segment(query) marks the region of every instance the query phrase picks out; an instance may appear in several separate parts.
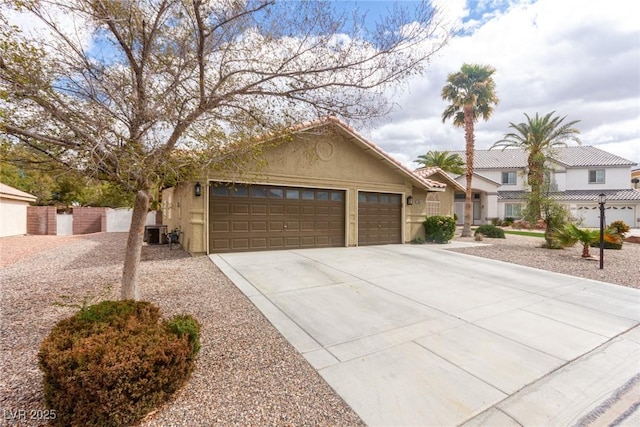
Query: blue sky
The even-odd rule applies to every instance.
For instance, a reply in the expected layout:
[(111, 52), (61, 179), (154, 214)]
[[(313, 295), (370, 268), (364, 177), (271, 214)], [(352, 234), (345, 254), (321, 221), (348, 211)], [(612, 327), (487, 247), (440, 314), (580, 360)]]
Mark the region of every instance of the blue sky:
[[(464, 150), (463, 131), (441, 121), (441, 115), (446, 105), (439, 97), (448, 73), (458, 71), (463, 62), (489, 64), (497, 69), (495, 77), (500, 103), (490, 121), (476, 124), (476, 148), (487, 149), (508, 131), (509, 122), (525, 121), (524, 114), (545, 114), (555, 110), (558, 115), (567, 116), (566, 121), (577, 120), (583, 145), (592, 145), (633, 161), (640, 163), (640, 20), (629, 10), (634, 10), (634, 0), (609, 0), (605, 2), (589, 2), (581, 0), (434, 0), (442, 7), (445, 19), (462, 29), (430, 64), (425, 75), (412, 79), (407, 84), (388, 92), (398, 107), (388, 118), (374, 122), (359, 131), (409, 167), (413, 159), (429, 150)], [(392, 1), (357, 1), (358, 6), (373, 16), (386, 10)], [(349, 9), (357, 2), (336, 0), (336, 6)]]
[[(569, 120), (578, 120), (583, 145), (593, 145), (640, 164), (640, 21), (634, 12), (636, 0), (609, 0), (602, 2), (579, 0), (432, 0), (441, 10), (443, 20), (459, 30), (428, 66), (425, 74), (411, 79), (404, 84), (389, 89), (388, 96), (397, 106), (387, 118), (373, 120), (358, 131), (410, 168), (414, 159), (430, 150), (464, 150), (464, 133), (450, 123), (442, 123), (441, 116), (446, 104), (439, 96), (448, 74), (457, 71), (463, 63), (489, 64), (496, 68), (495, 80), (500, 101), (490, 121), (476, 123), (476, 149), (487, 149), (509, 131), (509, 122), (523, 122), (525, 115), (546, 114), (553, 111)], [(372, 0), (333, 0), (335, 8), (350, 11), (356, 6), (369, 13), (369, 20), (373, 21), (393, 5), (394, 1)], [(404, 6), (411, 7), (419, 3), (413, 0), (399, 0)]]

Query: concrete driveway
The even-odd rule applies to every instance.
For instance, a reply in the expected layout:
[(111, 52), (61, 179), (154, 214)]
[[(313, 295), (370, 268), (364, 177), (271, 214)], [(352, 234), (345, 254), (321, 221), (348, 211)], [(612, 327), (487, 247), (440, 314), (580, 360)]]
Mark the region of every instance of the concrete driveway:
[(598, 417), (615, 415), (623, 423), (635, 423), (640, 417), (640, 409), (628, 402), (640, 401), (640, 290), (445, 251), (438, 245), (391, 245), (370, 247), (317, 249), (211, 255), (213, 261), (283, 334), (363, 420), (371, 426), (404, 425), (571, 425)]

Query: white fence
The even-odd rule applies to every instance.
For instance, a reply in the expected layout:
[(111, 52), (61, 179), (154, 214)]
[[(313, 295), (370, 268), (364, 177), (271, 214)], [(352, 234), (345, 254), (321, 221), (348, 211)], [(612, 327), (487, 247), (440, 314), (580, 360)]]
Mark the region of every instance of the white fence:
[[(128, 232), (130, 227), (132, 215), (132, 209), (128, 208), (121, 208), (117, 209), (106, 209), (106, 232)], [(57, 235), (73, 235), (73, 214), (56, 214)], [(145, 225), (156, 225), (156, 211), (151, 211), (146, 215)]]
[[(128, 232), (130, 227), (132, 215), (132, 209), (126, 208), (119, 209), (107, 209), (107, 232)], [(156, 225), (156, 212), (152, 211), (147, 214), (145, 225)]]

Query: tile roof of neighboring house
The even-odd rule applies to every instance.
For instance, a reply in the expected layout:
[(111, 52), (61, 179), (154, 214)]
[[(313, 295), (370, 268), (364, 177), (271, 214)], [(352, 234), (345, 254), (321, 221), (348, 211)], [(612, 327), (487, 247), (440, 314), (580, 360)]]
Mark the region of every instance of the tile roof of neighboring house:
[(0, 183), (0, 197), (5, 198), (30, 202), (35, 202), (37, 198), (36, 196), (30, 194), (10, 186), (2, 183)]
[[(573, 146), (555, 148), (551, 156), (557, 162), (567, 167), (610, 166), (634, 166), (636, 163), (592, 146)], [(481, 169), (496, 169), (525, 168), (527, 165), (527, 154), (524, 150), (516, 149), (495, 149), (491, 150), (474, 150), (474, 168)], [(459, 154), (465, 160), (464, 151), (455, 151), (451, 153)]]
[[(640, 191), (631, 189), (624, 189), (620, 190), (570, 190), (562, 192), (553, 192), (548, 194), (550, 198), (557, 201), (572, 201), (597, 202), (599, 194), (604, 193), (607, 197), (607, 201), (640, 201)], [(528, 192), (522, 191), (498, 191), (498, 200), (521, 200), (527, 197)]]
[(464, 187), (454, 179), (456, 175), (447, 172), (443, 170), (439, 167), (421, 167), (413, 171), (414, 174), (419, 176), (425, 179), (437, 173), (446, 178), (449, 183), (450, 183), (460, 191), (464, 191)]
[(362, 144), (375, 152), (403, 174), (408, 177), (427, 188), (437, 191), (444, 191), (446, 184), (419, 176), (387, 153), (375, 144), (369, 141), (348, 125), (336, 117), (332, 116), (328, 116), (321, 119), (297, 125), (291, 128), (291, 132), (300, 132), (329, 124), (334, 124), (353, 136)]

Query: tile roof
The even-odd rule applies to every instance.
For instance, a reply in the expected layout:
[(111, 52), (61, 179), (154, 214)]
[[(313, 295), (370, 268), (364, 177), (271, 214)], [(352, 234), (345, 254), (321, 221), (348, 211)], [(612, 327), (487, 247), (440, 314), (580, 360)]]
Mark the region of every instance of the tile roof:
[[(553, 192), (548, 194), (550, 198), (557, 201), (572, 201), (597, 202), (599, 193), (605, 193), (608, 201), (640, 201), (640, 191), (631, 189), (623, 189), (621, 190), (570, 190), (562, 192)], [(528, 192), (522, 191), (498, 191), (498, 200), (521, 200), (527, 197)]]
[(444, 172), (441, 168), (437, 167), (433, 166), (435, 167), (423, 167), (416, 169), (413, 172), (417, 175), (426, 178), (436, 173), (440, 172)]
[(442, 177), (443, 177), (451, 184), (459, 190), (464, 191), (464, 187), (454, 179), (458, 175), (451, 174), (443, 170), (439, 167), (421, 167), (413, 171), (414, 174), (424, 179), (425, 179), (439, 172)]
[[(551, 156), (554, 160), (563, 165), (569, 167), (608, 166), (634, 166), (636, 163), (592, 146), (572, 146), (555, 148)], [(498, 169), (525, 168), (527, 165), (527, 154), (524, 150), (516, 149), (495, 149), (491, 150), (474, 150), (474, 168), (479, 169)], [(451, 153), (460, 154), (464, 161), (465, 157), (465, 151), (455, 151)]]

